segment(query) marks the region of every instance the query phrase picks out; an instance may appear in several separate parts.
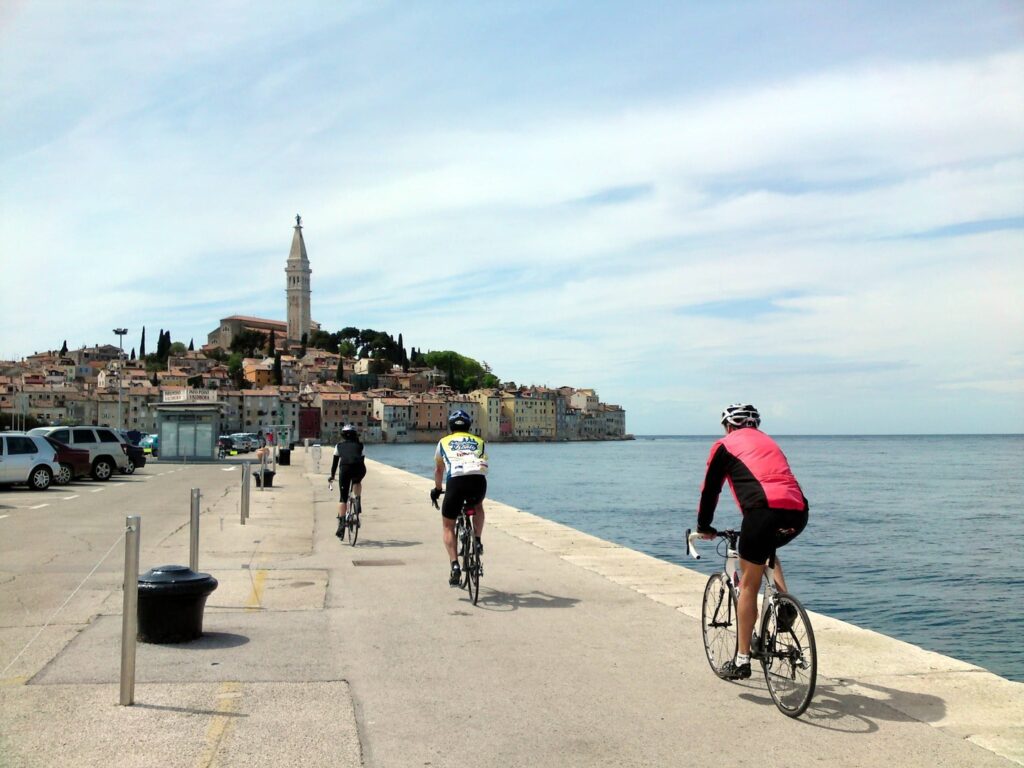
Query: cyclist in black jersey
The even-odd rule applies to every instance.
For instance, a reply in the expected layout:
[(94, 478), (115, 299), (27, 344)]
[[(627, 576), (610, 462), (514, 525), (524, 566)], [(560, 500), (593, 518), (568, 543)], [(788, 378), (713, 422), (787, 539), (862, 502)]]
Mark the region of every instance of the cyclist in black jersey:
[(339, 487), (340, 498), (336, 536), (344, 536), (345, 527), (344, 523), (350, 491), (355, 496), (361, 496), (361, 483), (367, 473), (363, 453), (363, 445), (359, 439), (355, 426), (348, 424), (341, 429), (342, 440), (335, 446), (329, 482), (333, 482), (337, 471), (340, 465)]

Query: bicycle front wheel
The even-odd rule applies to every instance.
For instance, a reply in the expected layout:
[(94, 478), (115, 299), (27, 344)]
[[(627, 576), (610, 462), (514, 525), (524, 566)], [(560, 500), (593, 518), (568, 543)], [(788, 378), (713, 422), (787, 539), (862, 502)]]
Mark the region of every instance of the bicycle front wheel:
[(769, 606), (764, 615), (761, 628), (762, 655), (761, 660), (768, 689), (779, 710), (791, 717), (798, 717), (806, 710), (812, 699), (816, 684), (817, 661), (815, 640), (808, 615), (801, 603), (793, 596), (787, 593), (777, 593), (775, 604)]
[(723, 572), (710, 576), (705, 588), (702, 610), (702, 626), (704, 645), (708, 661), (715, 674), (721, 677), (721, 671), (725, 663), (733, 659), (737, 650), (737, 618), (735, 596), (727, 578)]

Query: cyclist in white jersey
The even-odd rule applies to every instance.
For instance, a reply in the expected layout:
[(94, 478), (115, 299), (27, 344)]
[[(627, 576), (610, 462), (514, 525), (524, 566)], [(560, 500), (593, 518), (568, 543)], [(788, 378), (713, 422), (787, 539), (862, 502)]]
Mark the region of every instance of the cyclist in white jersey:
[(452, 432), (438, 442), (435, 452), (435, 488), (430, 492), (431, 501), (435, 507), (442, 491), (442, 480), (447, 478), (447, 488), (441, 509), (443, 521), (443, 541), (451, 563), (449, 584), (457, 587), (461, 574), (457, 557), (455, 523), (464, 501), (475, 510), (473, 523), (478, 553), (483, 554), (481, 538), (484, 525), (484, 512), (483, 501), (486, 495), (486, 474), (488, 467), (484, 439), (468, 432), (473, 420), (465, 411), (458, 410), (449, 415), (449, 426)]

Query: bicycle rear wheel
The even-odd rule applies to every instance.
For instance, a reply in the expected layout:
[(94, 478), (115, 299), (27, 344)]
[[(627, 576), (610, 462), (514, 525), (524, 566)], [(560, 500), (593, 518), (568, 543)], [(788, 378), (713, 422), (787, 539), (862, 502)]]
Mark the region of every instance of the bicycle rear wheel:
[(350, 515), (348, 523), (349, 537), (349, 542), (351, 546), (355, 545), (358, 537), (360, 522), (360, 517), (361, 505), (359, 497), (354, 497), (350, 503)]
[(475, 538), (471, 531), (467, 533), (466, 547), (467, 555), (465, 559), (466, 586), (472, 603), (477, 604), (479, 593), (479, 561), (476, 546)]
[(778, 593), (775, 605), (770, 605), (763, 618), (761, 628), (762, 655), (761, 660), (768, 689), (779, 710), (790, 717), (798, 717), (806, 710), (813, 696), (816, 684), (817, 661), (815, 640), (807, 612), (799, 601), (789, 593)]
[(702, 610), (702, 626), (704, 645), (708, 661), (715, 674), (721, 677), (721, 671), (725, 663), (733, 659), (737, 650), (737, 619), (735, 598), (727, 577), (722, 572), (710, 576), (705, 588)]

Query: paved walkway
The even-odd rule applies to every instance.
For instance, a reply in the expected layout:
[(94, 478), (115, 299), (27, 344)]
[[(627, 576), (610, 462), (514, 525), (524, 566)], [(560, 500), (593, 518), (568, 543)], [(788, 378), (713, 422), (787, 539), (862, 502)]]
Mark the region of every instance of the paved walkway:
[[(488, 503), (484, 578), (479, 606), (471, 606), (464, 591), (449, 589), (438, 514), (428, 504), (429, 480), (373, 463), (365, 486), (364, 525), (357, 547), (340, 544), (333, 534), (335, 504), (322, 475), (312, 474), (300, 449), (265, 493), (254, 492), (249, 525), (237, 524), (237, 473), (205, 491), (202, 566), (222, 583), (209, 600), (202, 640), (183, 646), (139, 645), (136, 706), (117, 707), (121, 593), (112, 589), (87, 624), (46, 634), (0, 685), (0, 766), (100, 765), (153, 766), (647, 766), (794, 765), (1006, 766), (1024, 762), (1024, 688), (973, 666), (814, 614), (821, 670), (816, 700), (802, 719), (794, 721), (777, 712), (759, 676), (735, 685), (714, 678), (703, 655), (698, 618), (704, 576), (498, 504)], [(180, 562), (188, 530), (180, 529), (144, 551), (143, 563)]]

